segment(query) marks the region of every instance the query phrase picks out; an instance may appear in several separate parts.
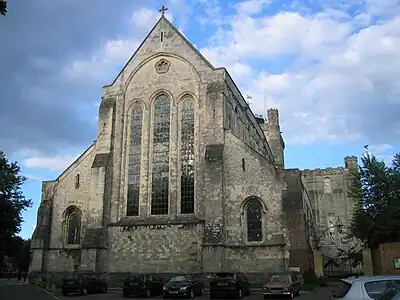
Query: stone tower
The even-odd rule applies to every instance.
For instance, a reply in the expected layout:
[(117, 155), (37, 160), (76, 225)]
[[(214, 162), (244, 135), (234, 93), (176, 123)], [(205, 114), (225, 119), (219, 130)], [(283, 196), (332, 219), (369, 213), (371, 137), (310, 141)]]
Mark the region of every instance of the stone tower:
[(264, 125), (264, 133), (267, 139), (269, 145), (273, 154), (275, 161), (275, 163), (278, 169), (284, 169), (284, 154), (285, 144), (281, 134), (280, 128), (279, 117), (278, 109), (269, 109), (267, 112), (267, 121)]

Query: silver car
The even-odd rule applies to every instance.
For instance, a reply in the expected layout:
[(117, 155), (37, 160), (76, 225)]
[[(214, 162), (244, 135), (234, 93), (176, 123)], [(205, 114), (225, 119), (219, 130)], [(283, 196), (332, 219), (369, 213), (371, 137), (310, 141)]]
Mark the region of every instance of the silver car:
[(400, 274), (398, 275), (381, 275), (369, 276), (351, 277), (346, 279), (342, 279), (340, 287), (331, 295), (331, 299), (354, 300), (370, 300), (374, 299), (377, 300), (382, 295), (384, 291), (391, 287), (391, 286), (400, 284)]

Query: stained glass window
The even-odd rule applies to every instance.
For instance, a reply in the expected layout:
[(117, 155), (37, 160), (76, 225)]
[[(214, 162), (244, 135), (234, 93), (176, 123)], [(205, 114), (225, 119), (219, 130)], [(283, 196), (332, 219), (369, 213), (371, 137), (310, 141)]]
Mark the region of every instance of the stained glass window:
[(193, 214), (195, 209), (194, 196), (195, 177), (194, 170), (194, 101), (191, 99), (187, 99), (182, 103), (181, 114), (181, 137), (180, 135), (181, 143), (180, 151), (181, 165), (181, 205), (180, 210), (181, 214)]
[(81, 214), (79, 210), (75, 209), (70, 212), (67, 216), (67, 244), (72, 244), (77, 245), (75, 244), (80, 244), (81, 221)]
[(261, 241), (263, 236), (262, 235), (262, 207), (261, 203), (257, 200), (252, 200), (247, 206), (246, 210), (247, 230), (247, 240), (252, 242), (255, 241)]
[(128, 182), (127, 207), (127, 216), (139, 216), (140, 183), (141, 160), (142, 122), (142, 109), (139, 107), (135, 107), (132, 112), (131, 127), (130, 126), (131, 134), (131, 138), (129, 151)]
[(151, 207), (151, 215), (168, 215), (169, 193), (169, 154), (170, 132), (170, 102), (168, 97), (164, 93), (156, 99), (154, 106), (153, 143), (152, 162), (152, 184)]

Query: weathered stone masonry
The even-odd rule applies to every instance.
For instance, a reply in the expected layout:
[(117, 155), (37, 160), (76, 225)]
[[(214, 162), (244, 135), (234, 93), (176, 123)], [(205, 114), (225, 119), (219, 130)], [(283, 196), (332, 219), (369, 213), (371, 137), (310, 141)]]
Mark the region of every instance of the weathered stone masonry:
[[(284, 167), (284, 143), (280, 132), (278, 110), (268, 110), (268, 121), (256, 118), (225, 68), (214, 68), (176, 29), (163, 15), (113, 83), (104, 87), (99, 112), (97, 139), (73, 164), (54, 181), (43, 183), (42, 201), (38, 214), (38, 223), (32, 241), (33, 260), (31, 266), (31, 273), (62, 273), (78, 268), (102, 273), (121, 274), (132, 272), (155, 272), (166, 273), (209, 272), (238, 269), (243, 271), (264, 273), (284, 270), (290, 266), (291, 229), (284, 213), (282, 198), (287, 186), (282, 171)], [(160, 95), (169, 100), (169, 110), (168, 135), (167, 163), (168, 175), (168, 214), (152, 215), (153, 188), (152, 183), (156, 175), (154, 162), (162, 145), (155, 145), (154, 134), (161, 134), (154, 123), (156, 102)], [(189, 162), (194, 166), (194, 213), (181, 214), (182, 164), (182, 102), (188, 99), (194, 103), (194, 153)], [(135, 147), (140, 147), (140, 160), (132, 165), (132, 113), (136, 107), (141, 110), (140, 141)], [(128, 189), (132, 174), (131, 169), (136, 166), (135, 180), (139, 183), (137, 213), (127, 213)], [(304, 214), (306, 210), (297, 209), (299, 214)]]

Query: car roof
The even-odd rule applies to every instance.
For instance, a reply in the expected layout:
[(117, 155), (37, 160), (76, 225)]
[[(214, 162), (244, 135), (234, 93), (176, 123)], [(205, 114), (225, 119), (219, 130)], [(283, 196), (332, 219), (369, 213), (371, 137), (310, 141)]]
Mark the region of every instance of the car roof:
[(358, 282), (365, 282), (378, 280), (389, 279), (400, 279), (400, 274), (398, 275), (366, 275), (362, 276), (345, 278), (344, 278), (340, 280), (346, 282), (353, 284), (351, 283)]

